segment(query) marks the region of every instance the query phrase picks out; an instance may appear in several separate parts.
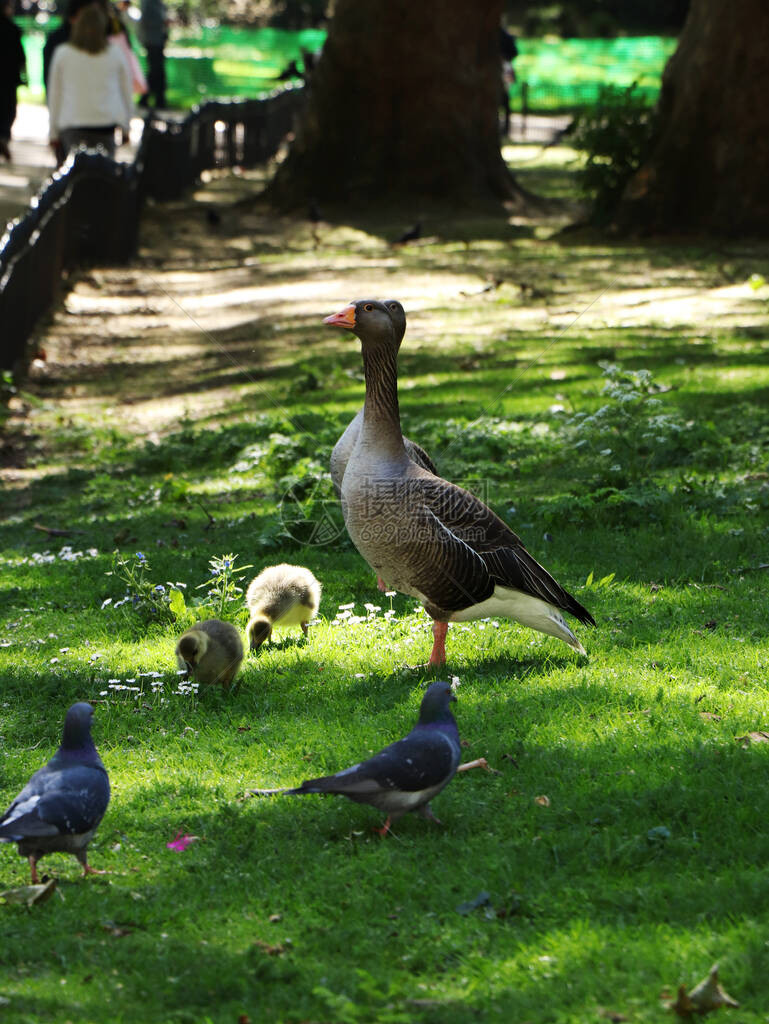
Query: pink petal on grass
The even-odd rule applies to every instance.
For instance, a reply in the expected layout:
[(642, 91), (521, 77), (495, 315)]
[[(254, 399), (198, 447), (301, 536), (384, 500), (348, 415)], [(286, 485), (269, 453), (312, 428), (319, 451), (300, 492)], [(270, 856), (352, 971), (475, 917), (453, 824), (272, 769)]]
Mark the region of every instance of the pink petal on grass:
[(171, 849), (177, 852), (184, 852), (190, 844), (198, 839), (199, 837), (184, 833), (180, 830), (174, 838), (174, 840), (166, 844), (167, 848)]

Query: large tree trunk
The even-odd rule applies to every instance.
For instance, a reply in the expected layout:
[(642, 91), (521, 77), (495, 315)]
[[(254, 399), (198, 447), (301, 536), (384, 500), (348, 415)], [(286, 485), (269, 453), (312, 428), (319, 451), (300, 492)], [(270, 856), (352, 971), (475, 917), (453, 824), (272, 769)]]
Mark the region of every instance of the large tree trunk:
[(268, 190), (268, 197), (282, 205), (300, 205), (314, 199), (320, 202), (422, 196), (438, 199), (511, 198), (517, 189), (501, 157), (497, 119), (501, 81), (499, 30), (503, 0), (338, 0), (324, 49), (309, 83), (308, 102), (288, 154)]
[(769, 6), (766, 0), (693, 0), (677, 49), (665, 69), (659, 105), (659, 123), (650, 157), (630, 182), (620, 207), (618, 221), (624, 226), (641, 226), (654, 232), (705, 230), (722, 234), (769, 233)]

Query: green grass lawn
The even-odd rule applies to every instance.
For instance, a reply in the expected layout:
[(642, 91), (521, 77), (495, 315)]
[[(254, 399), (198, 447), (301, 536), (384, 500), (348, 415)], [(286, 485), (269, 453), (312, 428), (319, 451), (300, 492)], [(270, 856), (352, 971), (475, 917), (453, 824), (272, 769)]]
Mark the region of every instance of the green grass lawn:
[[(75, 859), (53, 855), (40, 866), (60, 880), (52, 899), (39, 906), (0, 905), (0, 1019), (5, 1022), (334, 1022), (555, 1022), (671, 1019), (663, 1003), (719, 962), (724, 986), (742, 1005), (721, 1015), (744, 1024), (767, 1020), (766, 977), (769, 970), (769, 744), (767, 602), (769, 353), (764, 329), (769, 288), (748, 286), (751, 274), (769, 274), (769, 250), (754, 244), (651, 246), (557, 233), (559, 222), (422, 210), (426, 236), (410, 249), (387, 246), (420, 210), (355, 220), (331, 210), (314, 249), (308, 223), (227, 205), (253, 185), (247, 177), (215, 179), (188, 202), (148, 209), (137, 264), (82, 273), (40, 340), (47, 357), (15, 401), (5, 431), (0, 559), (0, 802), (7, 804), (56, 747), (66, 707), (78, 699), (98, 700), (94, 735), (114, 787), (112, 801), (89, 854), (108, 875), (81, 879)], [(330, 447), (363, 399), (358, 341), (319, 322), (350, 299), (367, 295), (402, 298), (410, 318), (401, 358), (401, 408), (406, 431), (426, 446), (444, 474), (481, 492), (537, 556), (596, 617), (598, 628), (576, 627), (590, 658), (504, 619), (450, 627), (447, 647), (466, 759), (485, 756), (498, 774), (460, 774), (433, 803), (442, 826), (408, 815), (381, 841), (376, 811), (335, 797), (242, 798), (247, 788), (285, 786), (344, 767), (404, 734), (412, 726), (428, 676), (429, 620), (410, 598), (384, 596), (344, 533), (326, 474)], [(187, 606), (206, 595), (210, 559), (230, 552), (255, 569), (286, 560), (310, 566), (325, 586), (320, 615), (306, 642), (290, 631), (245, 660), (238, 692), (179, 693), (173, 646), (186, 621), (122, 601), (126, 587), (112, 572), (115, 549), (132, 565), (143, 552), (146, 585), (183, 585)], [(569, 152), (510, 152), (526, 185), (560, 195), (569, 187)], [(25, 885), (29, 868), (8, 845), (0, 847), (0, 890)], [(180, 830), (198, 837), (182, 854), (166, 848)], [(241, 627), (247, 620), (240, 598), (227, 611)], [(216, 204), (222, 226), (209, 228), (203, 211)], [(73, 532), (49, 537), (34, 525)]]

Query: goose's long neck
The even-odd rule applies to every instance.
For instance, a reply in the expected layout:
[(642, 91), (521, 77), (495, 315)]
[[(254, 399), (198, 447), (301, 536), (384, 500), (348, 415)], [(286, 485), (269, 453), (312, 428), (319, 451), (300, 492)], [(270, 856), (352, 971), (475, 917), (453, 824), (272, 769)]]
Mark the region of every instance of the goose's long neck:
[(372, 350), (363, 349), (363, 360), (366, 390), (361, 438), (364, 444), (375, 444), (379, 451), (394, 457), (407, 459), (404, 446), (400, 422), (397, 383), (397, 353), (383, 347)]

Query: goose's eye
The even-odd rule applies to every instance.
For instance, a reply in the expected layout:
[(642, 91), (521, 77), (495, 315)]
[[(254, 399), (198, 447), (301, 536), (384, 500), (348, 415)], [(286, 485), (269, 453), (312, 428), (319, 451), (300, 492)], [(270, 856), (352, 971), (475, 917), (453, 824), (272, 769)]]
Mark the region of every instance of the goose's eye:
[(364, 305), (364, 311), (368, 311), (369, 312), (373, 310), (373, 305), (369, 303)]

